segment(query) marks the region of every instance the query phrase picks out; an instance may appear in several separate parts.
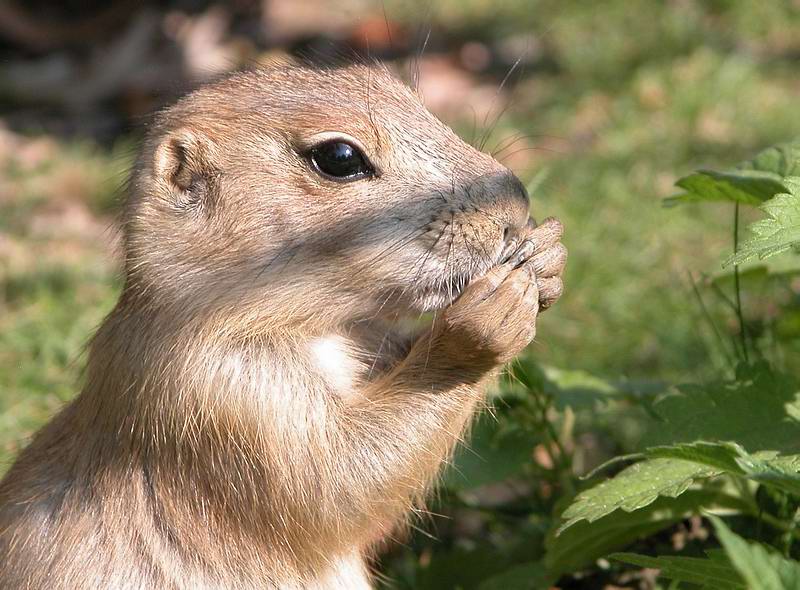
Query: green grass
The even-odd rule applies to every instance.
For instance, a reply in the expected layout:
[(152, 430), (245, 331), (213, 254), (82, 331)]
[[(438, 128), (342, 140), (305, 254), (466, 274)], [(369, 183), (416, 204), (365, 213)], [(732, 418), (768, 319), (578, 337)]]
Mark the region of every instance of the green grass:
[(116, 150), (109, 153), (84, 143), (60, 144), (48, 139), (15, 137), (13, 147), (0, 162), (0, 471), (4, 471), (29, 436), (76, 392), (83, 363), (82, 352), (96, 327), (112, 305), (117, 292), (115, 258), (110, 238), (114, 235), (111, 217), (104, 217), (119, 193), (121, 170), (129, 165), (129, 159)]

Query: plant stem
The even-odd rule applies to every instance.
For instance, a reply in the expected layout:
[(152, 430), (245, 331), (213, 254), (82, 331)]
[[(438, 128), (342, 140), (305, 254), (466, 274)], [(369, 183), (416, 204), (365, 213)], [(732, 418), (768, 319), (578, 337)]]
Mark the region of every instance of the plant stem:
[[(742, 350), (745, 362), (749, 365), (749, 357), (744, 319), (742, 311), (740, 281), (740, 277), (738, 263), (734, 267), (734, 281), (736, 301), (736, 310), (738, 318)], [(736, 201), (734, 211), (733, 248), (735, 254), (738, 250), (739, 224), (739, 212), (740, 204)]]
[(790, 528), (785, 534), (784, 549), (784, 555), (787, 559), (791, 557), (791, 551), (792, 545), (794, 541), (798, 523), (798, 519), (800, 518), (800, 510), (796, 510), (791, 523)]
[[(543, 429), (545, 436), (545, 450), (549, 457), (556, 475), (556, 480), (562, 487), (567, 495), (574, 495), (574, 486), (572, 480), (572, 471), (571, 458), (562, 444), (558, 433), (549, 418), (549, 411), (553, 404), (552, 396), (540, 390), (535, 396), (539, 422)], [(557, 452), (552, 452), (554, 447)]]
[[(777, 530), (781, 531), (794, 537), (800, 536), (800, 533), (794, 525), (788, 525), (778, 518), (762, 511), (760, 511), (751, 515), (759, 520), (758, 524), (765, 523)], [(756, 535), (760, 537), (760, 532)]]
[(694, 278), (691, 273), (687, 273), (690, 281), (693, 292), (698, 303), (703, 317), (711, 328), (718, 342), (721, 352), (733, 371), (735, 371), (735, 361), (736, 351), (735, 340), (733, 346), (733, 357), (729, 356), (725, 340), (716, 325), (704, 301)]

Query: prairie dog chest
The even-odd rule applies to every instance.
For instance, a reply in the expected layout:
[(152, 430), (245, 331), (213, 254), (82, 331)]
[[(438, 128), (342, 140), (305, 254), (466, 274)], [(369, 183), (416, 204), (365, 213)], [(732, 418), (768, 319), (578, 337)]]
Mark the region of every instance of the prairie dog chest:
[(312, 366), (321, 378), (329, 385), (331, 389), (345, 398), (353, 396), (357, 386), (364, 377), (368, 369), (363, 361), (359, 359), (358, 352), (352, 341), (339, 334), (332, 334), (315, 338), (309, 342), (309, 355)]

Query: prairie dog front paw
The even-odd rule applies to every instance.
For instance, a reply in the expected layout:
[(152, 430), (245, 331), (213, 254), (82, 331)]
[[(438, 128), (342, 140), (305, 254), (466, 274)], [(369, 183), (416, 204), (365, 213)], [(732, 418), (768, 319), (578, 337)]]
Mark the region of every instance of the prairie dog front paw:
[(491, 364), (500, 364), (510, 360), (532, 341), (536, 333), (536, 321), (539, 311), (547, 308), (560, 297), (563, 287), (560, 276), (566, 263), (567, 253), (560, 241), (563, 231), (561, 223), (555, 219), (547, 219), (540, 226), (529, 225), (503, 257), (504, 261), (484, 276), (473, 281), (455, 303), (445, 310), (442, 325), (443, 335), (464, 351), (478, 352), (480, 358)]
[(547, 309), (560, 298), (563, 291), (563, 284), (561, 276), (567, 262), (567, 249), (560, 241), (563, 234), (563, 225), (556, 218), (547, 218), (537, 227), (531, 228), (525, 237), (533, 243), (534, 251), (530, 259), (536, 276), (539, 293), (540, 310)]

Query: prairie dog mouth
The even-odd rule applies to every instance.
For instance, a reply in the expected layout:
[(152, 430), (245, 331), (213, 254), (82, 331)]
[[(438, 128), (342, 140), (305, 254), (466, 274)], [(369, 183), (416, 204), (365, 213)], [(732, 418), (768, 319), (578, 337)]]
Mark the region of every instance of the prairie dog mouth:
[[(492, 263), (487, 263), (467, 272), (450, 273), (446, 276), (419, 286), (417, 290), (416, 305), (421, 311), (431, 311), (443, 308), (453, 303), (471, 282), (483, 276), (494, 267), (504, 264), (511, 263), (515, 266), (521, 265), (533, 255), (535, 248), (534, 244), (526, 233), (515, 236), (507, 241), (499, 250)], [(526, 227), (527, 232), (536, 227), (535, 221), (530, 219)]]
[(465, 273), (460, 273), (445, 278), (432, 284), (422, 285), (417, 289), (416, 306), (421, 311), (432, 311), (444, 308), (453, 303), (473, 280), (479, 277), (482, 273), (469, 274)]

